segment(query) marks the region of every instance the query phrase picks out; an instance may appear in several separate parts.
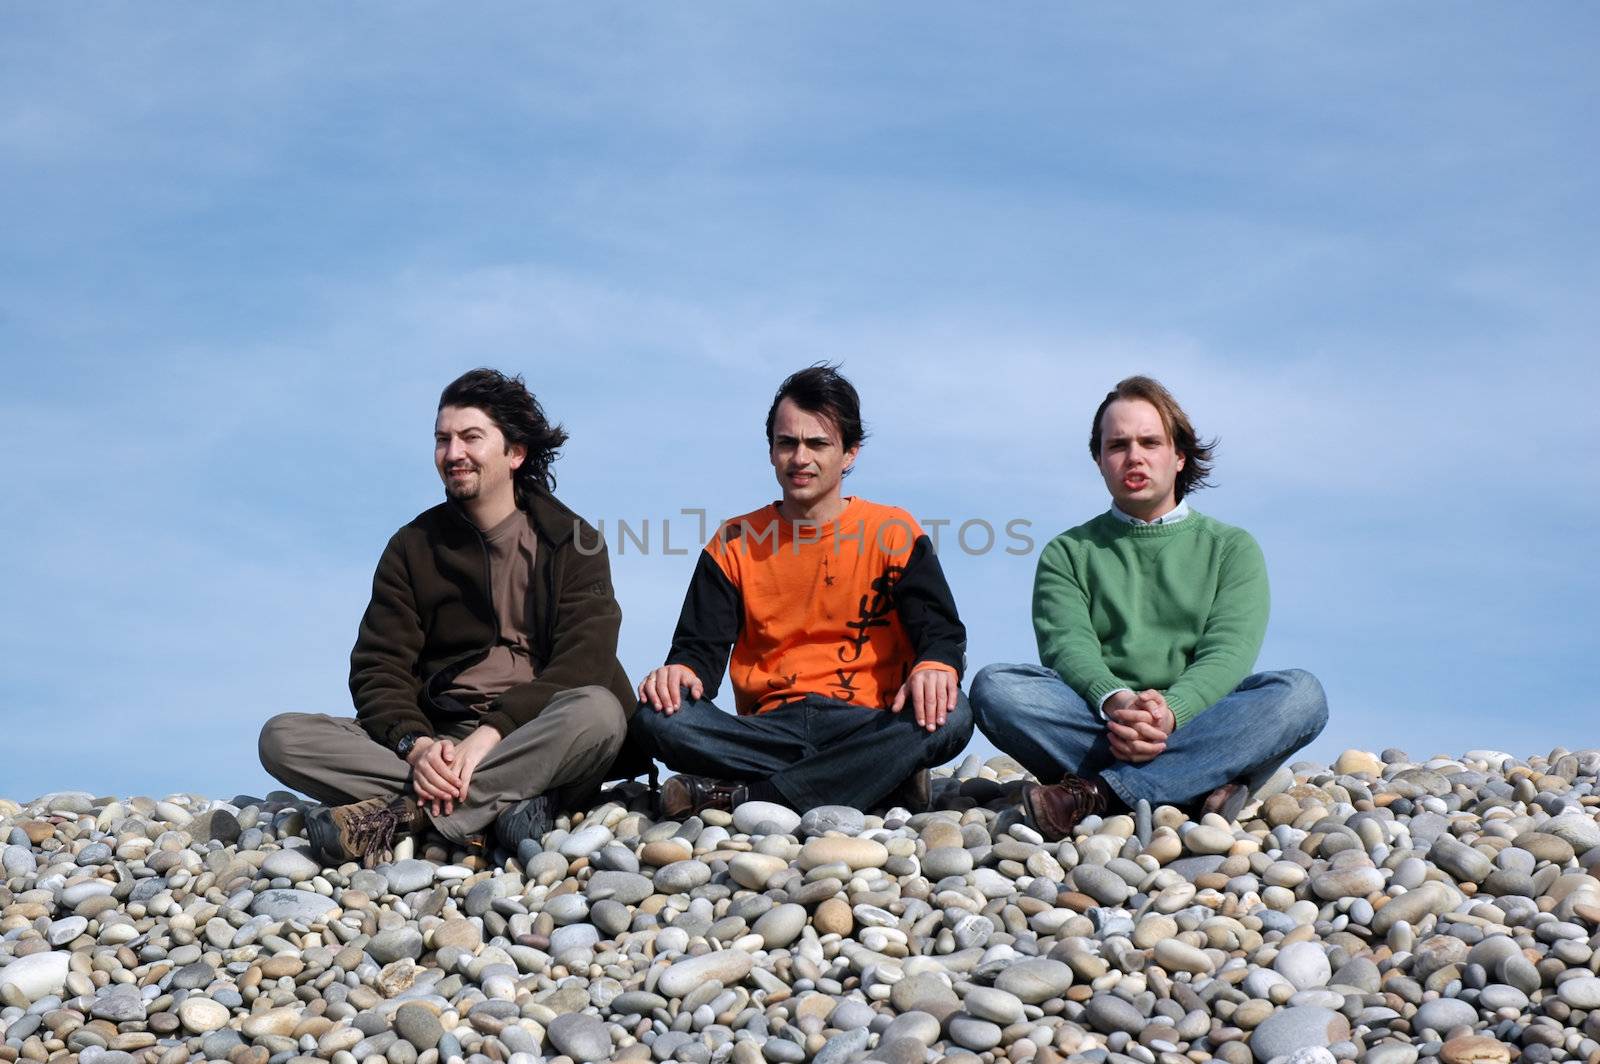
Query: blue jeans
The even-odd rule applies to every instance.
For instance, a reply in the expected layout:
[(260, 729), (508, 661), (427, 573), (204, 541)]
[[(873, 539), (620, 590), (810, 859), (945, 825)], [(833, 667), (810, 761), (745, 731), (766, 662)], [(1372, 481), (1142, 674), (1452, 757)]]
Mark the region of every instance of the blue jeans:
[(1130, 807), (1140, 798), (1152, 803), (1181, 805), (1202, 799), (1222, 784), (1241, 779), (1254, 791), (1294, 752), (1318, 736), (1327, 721), (1327, 701), (1321, 685), (1308, 671), (1290, 670), (1253, 674), (1227, 695), (1171, 734), (1164, 752), (1142, 765), (1119, 761), (1112, 755), (1104, 723), (1052, 669), (1026, 664), (994, 664), (979, 670), (971, 685), (971, 699), (977, 726), (987, 738), (1043, 782), (1052, 783), (1066, 773), (1101, 777)]
[(673, 771), (736, 781), (769, 780), (798, 812), (822, 805), (844, 805), (866, 810), (880, 803), (894, 788), (918, 770), (942, 764), (956, 757), (969, 742), (974, 726), (971, 706), (963, 694), (943, 725), (931, 733), (918, 727), (910, 705), (898, 714), (812, 695), (759, 715), (739, 716), (722, 711), (711, 701), (684, 697), (679, 710), (670, 716), (642, 703), (631, 720), (630, 733)]

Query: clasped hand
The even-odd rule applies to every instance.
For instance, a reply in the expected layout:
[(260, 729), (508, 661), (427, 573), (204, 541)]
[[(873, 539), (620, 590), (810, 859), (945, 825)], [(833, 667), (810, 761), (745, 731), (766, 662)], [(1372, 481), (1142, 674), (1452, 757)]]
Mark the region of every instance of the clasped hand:
[(1129, 691), (1120, 692), (1108, 699), (1103, 708), (1111, 751), (1118, 760), (1134, 763), (1146, 763), (1165, 751), (1167, 738), (1175, 728), (1175, 718), (1163, 695), (1154, 689), (1136, 693)]
[(502, 737), (495, 728), (484, 724), (458, 743), (448, 739), (423, 738), (416, 743), (407, 759), (413, 770), (412, 787), (419, 801), (435, 815), (450, 815), (458, 802), (466, 801), (472, 776), (476, 768)]

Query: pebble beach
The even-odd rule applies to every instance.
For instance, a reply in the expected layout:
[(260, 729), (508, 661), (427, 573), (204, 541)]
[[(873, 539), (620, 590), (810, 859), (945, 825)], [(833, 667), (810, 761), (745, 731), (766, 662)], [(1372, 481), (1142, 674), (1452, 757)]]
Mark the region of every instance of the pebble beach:
[(1034, 1061), (1267, 1064), (1600, 1061), (1600, 790), (1600, 751), (1522, 756), (1480, 749), (1450, 758), (1348, 750), (1331, 766), (1298, 762), (1275, 775), (1233, 823), (1164, 806), (1084, 821), (1071, 839), (1049, 844), (1017, 819), (1021, 768), (1005, 757), (936, 770), (934, 812), (792, 809), (758, 802), (677, 822), (653, 820), (640, 786), (622, 785), (597, 806), (488, 864), (459, 853), (428, 861), (406, 843), (388, 865), (323, 867), (306, 850), (304, 803), (290, 794), (113, 798), (72, 791), (0, 804), (0, 1061), (281, 1064), (288, 1061), (553, 1064), (611, 1060), (815, 1064)]

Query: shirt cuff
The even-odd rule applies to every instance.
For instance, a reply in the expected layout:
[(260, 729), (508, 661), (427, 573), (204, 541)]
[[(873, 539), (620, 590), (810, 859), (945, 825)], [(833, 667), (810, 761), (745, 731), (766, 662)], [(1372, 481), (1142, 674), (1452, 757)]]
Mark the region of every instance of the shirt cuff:
[(1104, 711), (1104, 705), (1112, 696), (1125, 692), (1131, 692), (1131, 688), (1125, 687), (1119, 687), (1108, 692), (1102, 696), (1097, 705), (1094, 706), (1094, 711), (1097, 717), (1103, 721), (1106, 719)]

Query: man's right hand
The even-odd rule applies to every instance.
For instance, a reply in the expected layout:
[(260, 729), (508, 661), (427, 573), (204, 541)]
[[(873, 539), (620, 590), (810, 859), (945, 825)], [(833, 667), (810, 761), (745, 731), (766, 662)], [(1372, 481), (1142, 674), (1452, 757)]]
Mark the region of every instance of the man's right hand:
[(641, 701), (647, 703), (655, 710), (670, 715), (681, 707), (681, 690), (687, 686), (690, 697), (697, 700), (704, 696), (704, 686), (692, 670), (684, 665), (664, 665), (652, 671), (639, 685), (638, 694)]
[(459, 781), (453, 767), (455, 753), (453, 741), (447, 739), (439, 740), (424, 738), (417, 741), (407, 759), (413, 770), (412, 785), (420, 803), (429, 807), (434, 816), (452, 814), (455, 801), (460, 789)]

